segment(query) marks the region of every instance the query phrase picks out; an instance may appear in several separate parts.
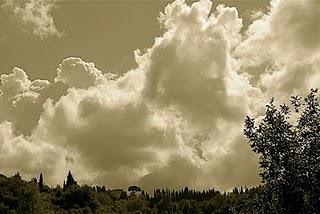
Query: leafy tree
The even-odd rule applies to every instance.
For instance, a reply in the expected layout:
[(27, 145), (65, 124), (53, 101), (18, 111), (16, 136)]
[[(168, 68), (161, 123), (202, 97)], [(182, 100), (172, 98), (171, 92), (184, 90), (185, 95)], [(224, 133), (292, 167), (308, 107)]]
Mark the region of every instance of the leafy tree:
[[(301, 98), (297, 96), (291, 98), (291, 103), (295, 112), (292, 112), (286, 104), (280, 105), (279, 110), (274, 104), (273, 98), (266, 108), (266, 113), (257, 127), (254, 118), (246, 117), (245, 124), (244, 134), (249, 140), (250, 145), (255, 153), (259, 154), (259, 159), (262, 181), (265, 185), (264, 201), (265, 203), (264, 212), (269, 213), (316, 213), (320, 211), (319, 191), (320, 149), (320, 112), (319, 103), (317, 99), (317, 90), (312, 89), (307, 97), (301, 103)], [(296, 122), (291, 121), (297, 116)]]
[(308, 211), (312, 213), (320, 212), (320, 109), (319, 102), (317, 96), (318, 89), (314, 89), (316, 90), (311, 90), (310, 94), (305, 98), (303, 103), (301, 103), (301, 97), (292, 97), (292, 103), (294, 106), (296, 112), (301, 114), (301, 116), (298, 120), (298, 123), (296, 127), (298, 134), (297, 139), (300, 146), (299, 153), (301, 157), (300, 162), (300, 169), (302, 185), (302, 189), (304, 190), (306, 201), (306, 206)]

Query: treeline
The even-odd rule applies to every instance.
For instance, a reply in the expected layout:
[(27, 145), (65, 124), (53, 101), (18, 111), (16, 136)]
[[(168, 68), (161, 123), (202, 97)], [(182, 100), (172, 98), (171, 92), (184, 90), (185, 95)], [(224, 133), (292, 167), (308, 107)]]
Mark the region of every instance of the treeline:
[(29, 181), (24, 181), (18, 173), (10, 178), (0, 174), (0, 213), (33, 213), (37, 214), (48, 213), (122, 213), (217, 213), (225, 214), (232, 213), (258, 213), (261, 203), (259, 199), (263, 191), (263, 187), (247, 188), (236, 188), (231, 192), (220, 192), (213, 189), (205, 191), (198, 191), (185, 188), (180, 190), (158, 189), (151, 196), (147, 193), (136, 186), (130, 186), (127, 191), (120, 189), (111, 190), (103, 186), (98, 186), (78, 185), (70, 172), (63, 186), (51, 187), (45, 185), (43, 175), (41, 174), (38, 181), (34, 178)]

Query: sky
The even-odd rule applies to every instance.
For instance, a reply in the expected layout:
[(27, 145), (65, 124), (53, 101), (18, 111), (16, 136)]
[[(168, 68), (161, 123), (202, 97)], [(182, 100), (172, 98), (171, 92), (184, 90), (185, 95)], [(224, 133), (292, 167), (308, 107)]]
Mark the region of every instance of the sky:
[(320, 2), (311, 0), (291, 1), (272, 0), (224, 1), (207, 0), (189, 1), (124, 0), (120, 1), (36, 0), (0, 0), (0, 174), (11, 175), (18, 171), (26, 180), (37, 176), (42, 172), (47, 185), (61, 184), (70, 169), (80, 184), (101, 184), (111, 188), (126, 188), (130, 185), (138, 185), (148, 191), (158, 188), (182, 188), (186, 186), (199, 189), (214, 188), (226, 191), (236, 186), (254, 186), (260, 184), (258, 160), (242, 133), (244, 118), (248, 115), (259, 118), (263, 115), (265, 104), (273, 97), (280, 103), (286, 101), (290, 95), (305, 95), (311, 88), (320, 87), (320, 22)]

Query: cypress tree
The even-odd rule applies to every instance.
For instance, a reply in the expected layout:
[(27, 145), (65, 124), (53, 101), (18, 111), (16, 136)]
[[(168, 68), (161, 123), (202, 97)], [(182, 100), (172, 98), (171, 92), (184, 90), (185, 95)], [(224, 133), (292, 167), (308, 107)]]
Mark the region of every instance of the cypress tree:
[(77, 180), (76, 182), (72, 175), (70, 170), (67, 176), (67, 179), (65, 184), (65, 188), (67, 188), (72, 185), (77, 185)]
[(43, 179), (43, 175), (41, 172), (40, 175), (38, 185), (41, 191), (41, 189), (43, 189), (44, 184)]

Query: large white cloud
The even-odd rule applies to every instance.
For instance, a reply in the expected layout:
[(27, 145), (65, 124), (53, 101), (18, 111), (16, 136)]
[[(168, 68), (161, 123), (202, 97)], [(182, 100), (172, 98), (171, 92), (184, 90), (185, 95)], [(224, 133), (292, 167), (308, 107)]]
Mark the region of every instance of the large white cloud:
[(238, 120), (240, 115), (246, 112), (246, 94), (249, 87), (247, 81), (236, 73), (234, 69), (233, 60), (229, 54), (232, 42), (237, 38), (242, 25), (235, 8), (228, 8), (218, 7), (218, 17), (214, 14), (210, 14), (211, 5), (211, 1), (202, 1), (195, 3), (190, 7), (186, 5), (183, 1), (176, 1), (170, 5), (165, 9), (165, 13), (160, 15), (161, 22), (167, 30), (163, 36), (156, 39), (154, 46), (143, 55), (137, 52), (136, 56), (140, 66), (146, 73), (146, 85), (144, 91), (145, 96), (149, 99), (161, 104), (168, 105), (173, 105), (193, 119), (196, 124), (198, 120), (201, 123), (207, 122), (212, 126), (219, 117), (230, 120)]
[[(93, 174), (91, 182), (102, 182), (106, 180), (113, 186), (119, 186), (133, 182), (144, 184), (139, 178), (147, 178), (159, 170), (165, 174), (165, 170), (175, 168), (178, 160), (184, 159), (188, 166), (199, 170), (198, 178), (214, 176), (210, 171), (212, 167), (220, 168), (214, 163), (233, 152), (233, 148), (238, 142), (238, 133), (241, 132), (242, 116), (248, 112), (249, 106), (248, 94), (252, 89), (247, 80), (236, 72), (236, 61), (228, 54), (240, 37), (241, 22), (235, 9), (219, 6), (217, 15), (210, 14), (211, 2), (205, 0), (188, 7), (184, 1), (178, 1), (166, 7), (164, 14), (160, 15), (160, 19), (166, 30), (162, 37), (157, 38), (153, 46), (144, 53), (136, 51), (137, 69), (128, 72), (118, 79), (109, 79), (91, 63), (87, 63), (78, 58), (66, 58), (58, 67), (56, 81), (61, 81), (73, 88), (56, 103), (47, 102), (44, 111), (32, 136), (35, 141), (45, 141), (51, 144), (59, 144), (68, 150), (76, 172), (81, 175), (85, 169)], [(182, 175), (178, 182), (183, 186), (191, 183)], [(194, 185), (198, 187), (205, 187), (200, 183), (206, 181), (198, 180)], [(128, 171), (127, 175), (120, 173), (119, 169)], [(231, 133), (226, 137), (224, 133), (227, 129)], [(243, 157), (251, 162), (251, 157)]]
[(20, 68), (14, 67), (11, 74), (4, 74), (0, 76), (0, 82), (1, 80), (0, 89), (0, 122), (5, 121), (11, 122), (14, 127), (15, 132), (20, 133), (27, 135), (30, 135), (32, 130), (37, 124), (39, 118), (43, 110), (42, 104), (49, 98), (55, 101), (60, 98), (61, 95), (65, 94), (66, 90), (66, 86), (62, 84), (55, 83), (51, 83), (47, 80), (43, 80), (37, 79), (33, 81), (29, 80), (29, 79), (25, 71)]
[(6, 120), (7, 120), (13, 123), (17, 131), (26, 134), (30, 134), (32, 129), (36, 124), (39, 117), (42, 111), (41, 103), (37, 102), (37, 99), (40, 93), (44, 88), (48, 87), (50, 83), (44, 80), (36, 80), (31, 82), (26, 74), (22, 69), (18, 68), (14, 68), (10, 74), (4, 74), (0, 76), (1, 83), (0, 88), (0, 104), (0, 122)]
[(306, 0), (298, 1), (283, 1), (275, 0), (271, 2), (271, 8), (269, 13), (254, 21), (247, 31), (247, 39), (242, 42), (237, 48), (235, 55), (238, 56), (241, 62), (241, 71), (250, 74), (252, 78), (252, 83), (258, 85), (269, 96), (287, 96), (293, 93), (300, 93), (313, 87), (319, 87), (320, 38), (319, 19), (320, 21), (320, 5), (319, 1)]
[[(239, 140), (238, 135), (241, 131), (243, 117), (249, 110), (250, 103), (248, 97), (254, 90), (249, 84), (248, 80), (236, 72), (237, 62), (231, 57), (230, 52), (239, 41), (241, 37), (239, 33), (243, 24), (235, 8), (226, 8), (220, 5), (217, 9), (217, 14), (210, 14), (211, 6), (211, 1), (200, 1), (189, 6), (183, 1), (176, 1), (165, 8), (165, 13), (160, 15), (160, 21), (166, 30), (163, 36), (156, 39), (154, 45), (143, 54), (137, 51), (136, 56), (140, 68), (146, 72), (146, 80), (143, 95), (147, 101), (161, 108), (174, 108), (185, 121), (182, 127), (174, 127), (181, 130), (179, 133), (184, 145), (184, 150), (191, 150), (179, 156), (188, 161), (190, 166), (200, 170), (199, 178), (209, 176), (213, 179), (216, 177), (215, 185), (222, 185), (222, 180), (209, 171), (212, 166), (216, 170), (224, 164), (214, 165), (232, 152), (235, 156), (239, 155), (232, 151)], [(167, 164), (159, 173), (166, 174), (165, 170), (171, 170), (170, 164), (176, 164), (177, 160)], [(184, 185), (190, 184), (187, 177), (174, 181)], [(193, 185), (200, 187), (202, 182), (207, 184), (206, 180), (198, 179)], [(243, 158), (243, 163), (252, 161), (252, 154)], [(230, 174), (224, 176), (235, 176), (230, 168)], [(228, 129), (229, 135), (225, 138), (224, 134)], [(234, 134), (229, 130), (237, 127)], [(147, 176), (147, 182), (152, 178)]]
[[(27, 162), (20, 166), (16, 160), (3, 169), (5, 173), (12, 173), (12, 168), (28, 175), (42, 171), (46, 172), (50, 185), (58, 182), (69, 169), (73, 170), (77, 179), (81, 182), (106, 184), (110, 187), (124, 187), (131, 184), (137, 184), (148, 190), (158, 187), (180, 188), (187, 185), (191, 187), (202, 188), (216, 187), (224, 190), (241, 185), (251, 186), (259, 183), (257, 159), (242, 136), (242, 124), (246, 114), (259, 115), (266, 100), (272, 94), (283, 98), (296, 90), (305, 90), (312, 86), (319, 86), (319, 43), (316, 39), (317, 33), (308, 37), (311, 41), (306, 42), (299, 30), (306, 30), (318, 23), (314, 2), (274, 2), (270, 12), (255, 19), (245, 35), (241, 35), (242, 21), (235, 9), (219, 5), (212, 13), (212, 3), (208, 0), (204, 0), (188, 5), (183, 0), (178, 0), (168, 5), (158, 18), (164, 29), (164, 34), (156, 39), (153, 45), (144, 52), (136, 49), (135, 54), (137, 67), (118, 77), (112, 74), (104, 73), (95, 67), (94, 63), (89, 63), (79, 58), (71, 57), (64, 59), (57, 69), (57, 76), (54, 83), (41, 80), (30, 81), (23, 70), (15, 68), (11, 74), (1, 76), (0, 96), (1, 106), (0, 145), (5, 154), (1, 153), (0, 158), (9, 163), (12, 158)], [(26, 124), (21, 118), (26, 118), (25, 111), (32, 115), (32, 124)], [(292, 34), (292, 39), (287, 42), (285, 28)], [(301, 13), (306, 15), (307, 19), (300, 18)], [(46, 160), (50, 165), (44, 165)]]

